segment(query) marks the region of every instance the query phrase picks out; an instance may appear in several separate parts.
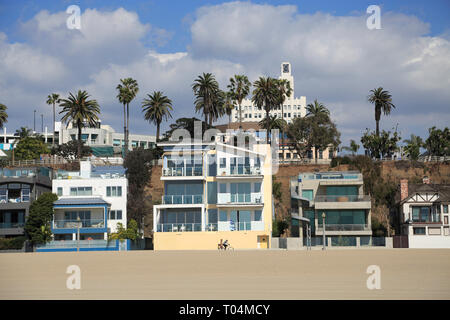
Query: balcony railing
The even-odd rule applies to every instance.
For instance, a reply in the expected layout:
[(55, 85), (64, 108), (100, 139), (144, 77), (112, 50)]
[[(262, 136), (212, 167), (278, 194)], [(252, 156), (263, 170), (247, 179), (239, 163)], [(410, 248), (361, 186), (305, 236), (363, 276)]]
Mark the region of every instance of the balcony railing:
[(162, 203), (165, 204), (202, 204), (203, 202), (203, 195), (164, 195), (166, 196), (162, 196)]
[(240, 194), (219, 193), (218, 196), (218, 204), (227, 204), (236, 203), (255, 204), (261, 204), (263, 199), (261, 193), (241, 194)]
[(8, 223), (0, 223), (0, 229), (15, 228), (23, 228), (25, 224), (24, 222), (10, 222)]
[[(368, 229), (368, 225), (366, 224), (325, 224), (325, 232), (328, 231), (363, 231)], [(322, 224), (321, 224), (317, 226), (318, 231), (319, 230), (323, 230), (323, 228)]]
[(180, 176), (202, 176), (203, 174), (203, 170), (202, 166), (196, 166), (194, 167), (178, 167), (164, 168), (163, 171), (163, 176), (167, 177)]
[(157, 224), (157, 232), (195, 232), (202, 231), (202, 224), (200, 223), (163, 223), (161, 224)]
[(225, 175), (238, 176), (246, 176), (257, 175), (261, 175), (261, 168), (259, 167), (245, 166), (230, 166), (230, 168), (219, 168), (218, 175), (221, 176)]
[(371, 199), (369, 195), (317, 195), (314, 200), (316, 202), (355, 202), (370, 201)]
[(53, 228), (56, 229), (60, 229), (71, 228), (69, 229), (78, 228), (79, 225), (80, 227), (81, 228), (103, 228), (105, 227), (105, 223), (103, 219), (81, 219), (80, 221), (76, 220), (57, 220), (53, 221)]
[(260, 231), (264, 230), (264, 223), (261, 221), (253, 221), (239, 222), (223, 221), (219, 221), (218, 224), (218, 231)]

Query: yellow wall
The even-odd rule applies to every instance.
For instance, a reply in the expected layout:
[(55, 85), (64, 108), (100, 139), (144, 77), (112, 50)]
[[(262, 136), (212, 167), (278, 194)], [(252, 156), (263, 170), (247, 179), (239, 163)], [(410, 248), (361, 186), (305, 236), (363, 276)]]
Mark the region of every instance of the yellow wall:
[[(260, 231), (219, 231), (217, 232), (181, 232), (183, 233), (167, 232), (163, 233), (159, 232), (154, 234), (154, 250), (216, 250), (221, 238), (223, 241), (228, 240), (229, 244), (236, 249), (258, 249), (258, 236), (265, 236), (267, 244), (266, 245), (270, 244), (270, 236), (268, 232)], [(260, 244), (260, 248), (264, 248), (264, 244)]]

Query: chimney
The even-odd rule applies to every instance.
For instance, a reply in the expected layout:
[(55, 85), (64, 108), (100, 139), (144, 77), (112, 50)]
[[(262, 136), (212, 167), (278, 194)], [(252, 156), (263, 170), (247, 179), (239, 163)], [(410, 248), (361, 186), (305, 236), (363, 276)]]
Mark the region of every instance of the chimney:
[(428, 176), (424, 176), (423, 179), (423, 184), (430, 184), (431, 182), (429, 177)]
[(408, 179), (401, 179), (400, 182), (400, 191), (401, 201), (407, 198), (409, 194), (408, 191)]
[(91, 165), (90, 161), (80, 161), (80, 176), (83, 178), (90, 178), (91, 172)]

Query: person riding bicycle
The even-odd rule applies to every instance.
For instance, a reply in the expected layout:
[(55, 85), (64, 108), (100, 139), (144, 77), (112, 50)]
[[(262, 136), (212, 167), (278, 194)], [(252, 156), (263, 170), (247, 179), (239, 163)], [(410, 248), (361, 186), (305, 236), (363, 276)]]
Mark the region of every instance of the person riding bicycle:
[(225, 251), (229, 245), (228, 240), (225, 240), (222, 245), (223, 245), (224, 249)]

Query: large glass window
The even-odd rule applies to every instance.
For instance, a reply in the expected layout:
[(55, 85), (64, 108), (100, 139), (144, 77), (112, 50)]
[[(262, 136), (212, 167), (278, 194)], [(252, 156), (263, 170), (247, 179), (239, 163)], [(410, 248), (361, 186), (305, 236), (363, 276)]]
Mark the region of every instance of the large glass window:
[[(365, 210), (326, 210), (325, 213), (326, 214), (325, 223), (334, 225), (345, 224), (352, 224), (363, 225), (367, 224)], [(319, 225), (322, 225), (322, 218), (320, 213), (318, 220)]]
[(309, 190), (305, 189), (306, 190), (302, 190), (302, 197), (307, 199), (309, 200), (313, 200), (313, 190)]
[(122, 187), (120, 186), (108, 186), (107, 189), (107, 196), (110, 197), (121, 197), (122, 195)]
[(208, 190), (207, 188), (208, 194), (208, 204), (216, 204), (217, 202), (217, 182), (208, 182)]
[(431, 221), (430, 211), (431, 207), (427, 207), (413, 206), (412, 209), (412, 218), (413, 222), (427, 222)]
[(70, 190), (70, 195), (73, 196), (85, 196), (92, 195), (92, 187), (71, 187)]

